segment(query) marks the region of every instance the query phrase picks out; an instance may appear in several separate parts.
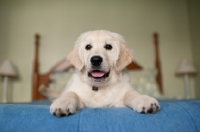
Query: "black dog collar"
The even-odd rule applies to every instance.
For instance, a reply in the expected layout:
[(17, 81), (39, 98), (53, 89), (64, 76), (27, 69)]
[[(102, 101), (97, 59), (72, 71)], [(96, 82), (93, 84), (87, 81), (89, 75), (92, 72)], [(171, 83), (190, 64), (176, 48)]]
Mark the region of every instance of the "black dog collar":
[(94, 86), (92, 88), (93, 91), (98, 91), (98, 87)]

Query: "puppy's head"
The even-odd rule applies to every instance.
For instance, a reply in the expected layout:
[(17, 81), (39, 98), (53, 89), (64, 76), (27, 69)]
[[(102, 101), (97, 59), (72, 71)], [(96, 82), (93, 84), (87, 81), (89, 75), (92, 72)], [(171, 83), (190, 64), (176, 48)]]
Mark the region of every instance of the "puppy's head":
[(113, 74), (114, 73), (118, 73), (125, 68), (128, 64), (132, 62), (133, 58), (132, 52), (127, 48), (126, 43), (124, 39), (121, 35), (108, 31), (102, 30), (99, 30), (95, 31), (91, 31), (81, 34), (80, 36), (75, 43), (75, 46), (72, 52), (68, 55), (68, 59), (76, 68), (79, 71), (85, 76), (94, 84), (96, 85), (103, 82), (108, 82)]

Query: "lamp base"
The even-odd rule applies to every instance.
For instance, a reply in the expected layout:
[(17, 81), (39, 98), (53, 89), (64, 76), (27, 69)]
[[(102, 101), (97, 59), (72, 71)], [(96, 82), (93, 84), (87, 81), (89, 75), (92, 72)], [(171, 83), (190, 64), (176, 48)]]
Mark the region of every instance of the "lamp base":
[(4, 76), (4, 81), (3, 94), (3, 98), (2, 102), (5, 103), (7, 103), (7, 89), (8, 77), (6, 76)]
[(189, 79), (188, 74), (184, 74), (184, 78), (185, 86), (185, 97), (186, 99), (190, 99), (190, 92), (189, 83)]

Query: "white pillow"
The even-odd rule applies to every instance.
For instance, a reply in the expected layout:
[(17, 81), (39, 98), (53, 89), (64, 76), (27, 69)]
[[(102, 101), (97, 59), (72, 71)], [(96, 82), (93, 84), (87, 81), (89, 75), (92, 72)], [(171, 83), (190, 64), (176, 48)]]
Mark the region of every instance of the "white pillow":
[[(157, 82), (156, 84), (156, 79), (157, 71), (154, 69), (145, 69), (141, 70), (128, 70), (128, 72), (130, 76), (131, 80), (131, 84), (134, 89), (141, 94), (143, 94), (151, 96), (156, 98), (160, 98), (161, 96), (160, 91), (159, 93)], [(50, 88), (57, 91), (63, 91), (65, 88), (68, 81), (71, 77), (74, 71), (73, 69), (69, 69), (71, 70), (59, 72), (55, 72), (51, 74), (51, 79)]]
[(53, 72), (50, 77), (51, 77), (50, 88), (50, 89), (54, 89), (53, 90), (62, 92), (65, 88), (67, 83), (68, 83), (68, 81), (71, 77), (74, 71), (75, 70), (71, 69), (67, 71)]
[(161, 97), (161, 94), (160, 94), (156, 80), (157, 71), (154, 69), (145, 69), (141, 70), (135, 70), (131, 71), (131, 70), (128, 71), (130, 75), (131, 80), (131, 84), (132, 86), (138, 93), (147, 95), (157, 98)]

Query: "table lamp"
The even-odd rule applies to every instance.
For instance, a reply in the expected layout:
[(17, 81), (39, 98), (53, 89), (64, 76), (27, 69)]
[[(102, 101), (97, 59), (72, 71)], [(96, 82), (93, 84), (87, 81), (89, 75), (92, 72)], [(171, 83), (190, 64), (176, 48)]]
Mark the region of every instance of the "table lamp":
[(6, 103), (7, 101), (7, 85), (9, 77), (17, 77), (17, 73), (14, 68), (10, 60), (4, 60), (2, 64), (0, 66), (0, 76), (4, 77), (3, 78), (4, 83), (2, 84), (4, 84), (3, 89), (3, 103)]
[(196, 74), (197, 72), (197, 71), (190, 61), (188, 59), (185, 59), (181, 60), (176, 70), (175, 74), (178, 75), (184, 75), (185, 89), (185, 96), (188, 100), (190, 98), (190, 94), (189, 81), (189, 74)]

